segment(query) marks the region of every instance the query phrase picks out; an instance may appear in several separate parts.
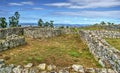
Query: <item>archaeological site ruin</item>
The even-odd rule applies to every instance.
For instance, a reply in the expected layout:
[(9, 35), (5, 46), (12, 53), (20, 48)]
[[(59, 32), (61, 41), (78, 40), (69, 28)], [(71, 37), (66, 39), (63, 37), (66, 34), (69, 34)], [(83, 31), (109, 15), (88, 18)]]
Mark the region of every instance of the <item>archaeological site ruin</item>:
[[(43, 39), (54, 38), (55, 36), (59, 36), (65, 34), (74, 34), (72, 35), (78, 34), (81, 40), (85, 43), (86, 43), (89, 49), (89, 52), (93, 55), (95, 59), (102, 67), (103, 68), (98, 68), (90, 67), (92, 68), (81, 66), (83, 65), (75, 64), (74, 64), (68, 67), (59, 68), (55, 65), (51, 64), (52, 65), (47, 65), (46, 63), (42, 63), (34, 67), (32, 63), (28, 63), (27, 65), (21, 66), (23, 65), (6, 64), (4, 59), (0, 59), (0, 73), (119, 73), (120, 71), (120, 51), (118, 50), (114, 47), (109, 44), (108, 43), (104, 38), (120, 38), (120, 32), (116, 31), (100, 30), (79, 30), (76, 32), (70, 29), (64, 29), (52, 28), (48, 28), (30, 27), (21, 27), (19, 28), (10, 28), (0, 29), (0, 51), (6, 51), (13, 48), (20, 46), (26, 45), (27, 43), (25, 39), (25, 38), (38, 39)], [(81, 47), (80, 45), (79, 47)]]

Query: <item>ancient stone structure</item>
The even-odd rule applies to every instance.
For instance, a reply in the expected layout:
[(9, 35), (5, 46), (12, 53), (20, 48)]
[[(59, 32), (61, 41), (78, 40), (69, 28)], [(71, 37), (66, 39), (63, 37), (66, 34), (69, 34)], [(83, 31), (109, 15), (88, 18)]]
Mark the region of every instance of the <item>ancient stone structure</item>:
[[(103, 39), (102, 38), (102, 37), (106, 37), (106, 36), (110, 38), (116, 38), (114, 37), (118, 38), (120, 37), (120, 33), (111, 31), (109, 32), (109, 31), (92, 31), (86, 30), (88, 31), (82, 30), (78, 32), (80, 33), (82, 39), (85, 40), (88, 46), (90, 51), (94, 56), (97, 61), (104, 67), (108, 67), (113, 69), (119, 73), (120, 71), (120, 51), (116, 49), (110, 45)], [(106, 33), (107, 32), (108, 32), (108, 34)]]
[(24, 28), (20, 28), (22, 27), (18, 28), (6, 28), (0, 29), (0, 39), (4, 39), (8, 36), (13, 35), (11, 34), (15, 34), (19, 36), (20, 36), (24, 34)]
[(24, 30), (24, 34), (26, 37), (35, 38), (47, 38), (61, 35), (62, 34), (70, 34), (73, 33), (71, 34), (75, 33), (71, 30), (69, 29), (59, 29), (55, 28), (57, 29), (53, 28), (45, 28), (31, 27), (32, 28), (28, 27), (30, 28), (25, 28)]
[(71, 66), (67, 67), (65, 67), (61, 68), (54, 65), (48, 65), (44, 63), (40, 64), (36, 66), (32, 66), (34, 65), (32, 63), (28, 63), (27, 65), (22, 66), (20, 65), (16, 66), (12, 64), (8, 65), (5, 65), (4, 60), (2, 59), (0, 59), (0, 73), (117, 73), (111, 69), (101, 68), (86, 68), (81, 65), (75, 65), (75, 64)]
[(61, 30), (49, 28), (28, 28), (24, 29), (24, 34), (26, 37), (35, 38), (46, 38), (60, 35), (62, 34)]
[[(103, 39), (104, 37), (109, 38), (120, 38), (120, 32), (114, 31), (104, 31), (106, 30), (98, 31), (80, 30), (79, 32), (81, 36), (82, 39), (85, 40), (88, 46), (90, 51), (94, 56), (95, 58), (103, 67), (111, 68), (113, 69), (99, 68), (86, 68), (80, 65), (73, 65), (69, 67), (66, 67), (61, 69), (59, 68), (54, 65), (46, 65), (45, 63), (37, 65), (39, 66), (33, 66), (32, 62), (24, 66), (19, 65), (17, 66), (12, 65), (14, 64), (6, 65), (5, 64), (3, 59), (0, 59), (0, 73), (120, 73), (120, 51), (116, 49), (110, 45)], [(25, 44), (25, 40), (24, 36), (32, 38), (47, 38), (61, 35), (62, 34), (72, 34), (77, 33), (69, 29), (61, 29), (43, 28), (39, 28), (37, 27), (33, 28), (26, 27), (28, 28), (12, 28), (0, 29), (0, 51), (1, 51), (14, 47), (19, 46)]]
[(92, 30), (94, 31), (89, 31), (91, 32), (99, 36), (99, 37), (106, 38), (120, 38), (120, 32), (115, 31), (111, 31), (101, 30)]
[(8, 28), (4, 29), (0, 29), (0, 51), (6, 50), (10, 48), (11, 48), (25, 44), (25, 39), (23, 35), (23, 28)]

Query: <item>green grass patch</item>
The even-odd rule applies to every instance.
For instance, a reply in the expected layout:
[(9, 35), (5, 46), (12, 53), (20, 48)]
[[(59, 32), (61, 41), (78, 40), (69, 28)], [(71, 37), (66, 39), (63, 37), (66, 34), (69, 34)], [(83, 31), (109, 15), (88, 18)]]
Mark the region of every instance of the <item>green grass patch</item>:
[(16, 48), (1, 52), (0, 58), (1, 58), (5, 59), (4, 58), (8, 57), (10, 58), (6, 60), (7, 65), (8, 64), (12, 64), (10, 63), (20, 65), (20, 64), (23, 65), (28, 63), (32, 63), (36, 65), (37, 65), (41, 63), (54, 64), (54, 65), (64, 67), (69, 66), (73, 64), (80, 64), (86, 67), (99, 67), (98, 64), (98, 62), (94, 59), (93, 55), (91, 55), (88, 48), (86, 44), (81, 41), (83, 40), (81, 40), (79, 35), (75, 34), (73, 35), (71, 34), (67, 35), (63, 35), (52, 38), (44, 39), (36, 39), (26, 38), (27, 44), (23, 46), (16, 47)]
[(120, 42), (120, 38), (115, 38), (117, 39), (113, 38), (105, 38), (106, 41), (112, 46), (119, 50), (120, 50), (120, 44), (119, 46)]
[(79, 52), (74, 50), (70, 50), (68, 53), (70, 56), (78, 58), (80, 55), (80, 53)]

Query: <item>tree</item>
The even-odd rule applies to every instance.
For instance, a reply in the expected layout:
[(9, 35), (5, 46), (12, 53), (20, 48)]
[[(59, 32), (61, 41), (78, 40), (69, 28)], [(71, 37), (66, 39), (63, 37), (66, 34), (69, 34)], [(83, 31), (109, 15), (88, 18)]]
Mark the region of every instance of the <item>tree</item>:
[(6, 28), (7, 26), (6, 18), (5, 17), (1, 17), (0, 20), (0, 27), (2, 28)]
[(111, 23), (111, 25), (114, 25), (114, 23)]
[(111, 23), (109, 22), (106, 23), (109, 25), (111, 25)]
[(17, 27), (18, 25), (20, 16), (19, 12), (15, 12), (14, 17), (15, 15), (15, 19), (16, 21), (15, 20)]
[(16, 24), (16, 20), (14, 16), (10, 16), (12, 17), (9, 17), (9, 26), (12, 27), (16, 27), (17, 25)]
[(104, 25), (105, 25), (107, 24), (103, 21), (99, 24)]
[(50, 27), (54, 28), (52, 27), (54, 27), (53, 24), (54, 21), (51, 20), (50, 23)]
[(38, 22), (38, 26), (42, 27), (44, 24), (43, 20), (41, 19), (39, 19)]
[(49, 22), (45, 22), (44, 27), (48, 27), (50, 23)]
[(17, 27), (21, 25), (18, 25), (20, 16), (19, 12), (15, 12), (14, 16), (9, 17), (9, 26), (12, 27)]

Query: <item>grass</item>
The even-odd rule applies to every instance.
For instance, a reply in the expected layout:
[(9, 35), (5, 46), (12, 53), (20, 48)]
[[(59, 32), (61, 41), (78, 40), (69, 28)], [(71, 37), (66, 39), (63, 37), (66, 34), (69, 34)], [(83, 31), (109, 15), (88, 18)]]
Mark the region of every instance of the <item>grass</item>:
[(99, 62), (96, 62), (94, 58), (90, 53), (88, 48), (86, 44), (82, 42), (82, 41), (79, 36), (80, 35), (61, 35), (63, 36), (53, 37), (55, 38), (41, 39), (36, 39), (26, 38), (27, 44), (23, 46), (18, 47), (5, 51), (4, 51), (0, 53), (0, 58), (6, 59), (5, 60), (7, 64), (11, 64), (12, 63), (17, 65), (21, 64), (23, 65), (31, 62), (35, 64), (36, 65), (40, 64), (41, 63), (53, 64), (57, 66), (62, 66), (60, 67), (68, 66), (74, 64), (80, 64), (86, 67), (102, 67), (97, 63)]
[(111, 45), (117, 49), (120, 50), (120, 44), (119, 46), (120, 42), (120, 38), (115, 38), (117, 39), (113, 38), (105, 38), (106, 41)]
[(78, 29), (87, 30), (105, 30), (103, 26), (96, 26), (92, 25), (92, 26), (81, 27)]

